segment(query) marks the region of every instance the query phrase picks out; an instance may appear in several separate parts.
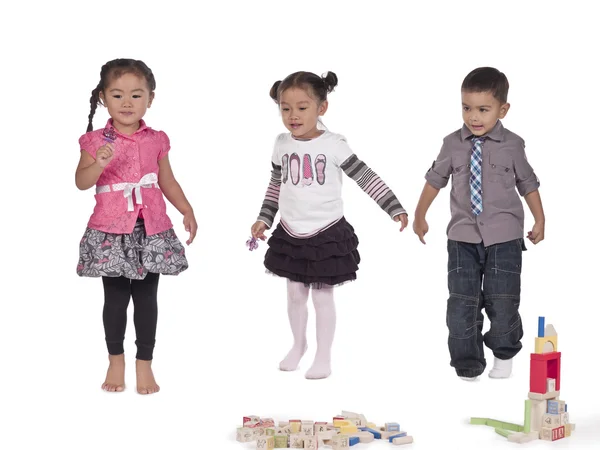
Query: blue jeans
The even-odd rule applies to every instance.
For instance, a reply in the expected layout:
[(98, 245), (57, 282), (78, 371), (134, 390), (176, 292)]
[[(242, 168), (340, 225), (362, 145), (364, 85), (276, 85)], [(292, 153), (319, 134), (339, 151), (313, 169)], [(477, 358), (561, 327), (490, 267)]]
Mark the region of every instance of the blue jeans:
[[(521, 282), (522, 252), (526, 250), (523, 238), (515, 240), (484, 247), (483, 243), (475, 244), (448, 240), (448, 284), (449, 294), (446, 320), (449, 331), (448, 343), (451, 361), (450, 365), (455, 368), (457, 375), (465, 377), (474, 377), (482, 374), (486, 366), (483, 344), (492, 350), (495, 357), (505, 360), (514, 357), (522, 348), (523, 329), (519, 313)], [(484, 307), (491, 324), (489, 331), (482, 336), (484, 318), (482, 311)]]

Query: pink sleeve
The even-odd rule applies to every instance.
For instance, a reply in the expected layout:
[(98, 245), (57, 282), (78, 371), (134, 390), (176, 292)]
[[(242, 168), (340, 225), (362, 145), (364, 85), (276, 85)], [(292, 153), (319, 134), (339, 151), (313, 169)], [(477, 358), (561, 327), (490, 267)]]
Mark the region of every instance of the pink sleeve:
[(165, 157), (170, 150), (171, 148), (170, 144), (170, 140), (166, 133), (160, 130), (159, 135), (160, 151), (158, 156), (158, 160), (160, 160)]
[(95, 160), (96, 154), (97, 149), (101, 146), (96, 142), (95, 135), (92, 131), (81, 136), (79, 139), (80, 150), (84, 150), (90, 154)]

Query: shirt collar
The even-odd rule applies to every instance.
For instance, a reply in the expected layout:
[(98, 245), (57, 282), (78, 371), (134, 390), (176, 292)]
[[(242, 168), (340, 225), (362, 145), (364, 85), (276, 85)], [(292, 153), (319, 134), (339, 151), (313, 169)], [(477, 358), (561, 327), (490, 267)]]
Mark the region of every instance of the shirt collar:
[(105, 129), (109, 129), (114, 130), (115, 133), (120, 136), (126, 138), (130, 138), (131, 140), (135, 134), (139, 133), (148, 128), (144, 120), (140, 119), (139, 123), (140, 125), (138, 129), (131, 135), (125, 135), (119, 132), (113, 125), (113, 119), (109, 118), (106, 124)]
[[(495, 141), (501, 142), (504, 138), (504, 129), (503, 125), (499, 119), (498, 119), (494, 127), (486, 134), (480, 137), (486, 137)], [(465, 124), (463, 124), (460, 135), (462, 141), (473, 136), (473, 134)]]

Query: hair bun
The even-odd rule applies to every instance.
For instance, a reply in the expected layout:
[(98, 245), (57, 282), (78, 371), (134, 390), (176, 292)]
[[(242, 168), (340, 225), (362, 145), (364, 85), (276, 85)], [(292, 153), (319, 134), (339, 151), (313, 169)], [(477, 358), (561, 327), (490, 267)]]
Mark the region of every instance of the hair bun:
[(329, 93), (331, 93), (337, 85), (338, 83), (338, 78), (336, 74), (334, 72), (328, 71), (325, 77), (322, 77), (324, 83), (327, 91)]
[(280, 85), (282, 81), (280, 80), (274, 83), (270, 90), (270, 96), (276, 103), (278, 100), (278, 90)]

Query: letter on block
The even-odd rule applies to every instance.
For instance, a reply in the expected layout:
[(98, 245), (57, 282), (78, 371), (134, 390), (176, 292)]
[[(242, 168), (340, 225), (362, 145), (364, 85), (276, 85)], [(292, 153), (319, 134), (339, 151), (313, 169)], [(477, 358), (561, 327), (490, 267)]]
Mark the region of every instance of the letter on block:
[(290, 442), (290, 448), (303, 448), (304, 444), (304, 435), (303, 437), (300, 433), (290, 434), (289, 444)]
[(304, 448), (307, 449), (316, 450), (318, 445), (317, 437), (315, 436), (305, 436), (304, 439)]
[(272, 436), (264, 436), (257, 439), (257, 449), (266, 450), (270, 450), (274, 449), (274, 437)]
[(250, 428), (246, 427), (239, 427), (241, 428), (237, 428), (236, 439), (239, 442), (250, 442), (254, 440), (254, 430)]
[(331, 443), (333, 450), (343, 450), (348, 449), (350, 445), (349, 442), (349, 436), (341, 434), (334, 436)]
[(548, 428), (555, 428), (559, 426), (560, 426), (560, 416), (559, 416), (555, 414), (551, 414), (545, 413), (542, 419), (543, 427)]

